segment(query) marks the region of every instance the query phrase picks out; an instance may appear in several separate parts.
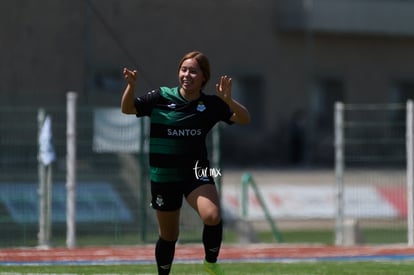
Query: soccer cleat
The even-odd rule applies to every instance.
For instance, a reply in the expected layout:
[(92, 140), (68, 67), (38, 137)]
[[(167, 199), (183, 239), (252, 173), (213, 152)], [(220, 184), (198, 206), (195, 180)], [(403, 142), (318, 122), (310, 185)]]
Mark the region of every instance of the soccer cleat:
[(205, 260), (204, 259), (204, 263), (203, 263), (205, 271), (209, 274), (212, 275), (225, 275), (224, 272), (219, 264), (215, 263), (210, 263)]

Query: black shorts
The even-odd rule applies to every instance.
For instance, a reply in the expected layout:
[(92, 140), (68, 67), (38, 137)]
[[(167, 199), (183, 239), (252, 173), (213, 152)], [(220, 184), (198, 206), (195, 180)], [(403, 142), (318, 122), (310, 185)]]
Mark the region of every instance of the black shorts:
[(151, 202), (151, 208), (162, 211), (173, 211), (181, 208), (183, 200), (183, 196), (187, 197), (190, 193), (200, 186), (207, 184), (215, 184), (214, 179), (211, 177), (197, 179), (191, 179), (187, 181), (173, 182), (155, 182), (151, 181), (151, 193), (152, 197)]

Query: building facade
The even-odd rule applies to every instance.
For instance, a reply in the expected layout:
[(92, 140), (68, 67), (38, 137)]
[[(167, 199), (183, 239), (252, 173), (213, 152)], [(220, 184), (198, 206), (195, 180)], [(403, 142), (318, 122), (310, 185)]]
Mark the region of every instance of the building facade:
[(313, 166), (333, 164), (333, 105), (337, 100), (352, 103), (376, 103), (403, 102), (414, 95), (414, 21), (413, 17), (414, 5), (411, 1), (373, 0), (203, 0), (198, 1), (180, 0), (171, 1), (155, 0), (75, 0), (67, 1), (45, 0), (12, 0), (0, 2), (0, 61), (0, 106), (33, 106), (38, 107), (59, 106), (65, 108), (67, 91), (78, 91), (80, 106), (119, 106), (124, 84), (121, 72), (123, 67), (135, 68), (139, 71), (137, 95), (157, 87), (177, 85), (177, 66), (181, 57), (188, 51), (201, 50), (211, 59), (212, 77), (206, 88), (206, 93), (214, 93), (214, 85), (221, 74), (228, 74), (234, 78), (233, 94), (235, 98), (247, 106), (251, 112), (252, 123), (245, 127), (232, 126), (223, 130), (223, 143), (224, 161), (229, 165), (258, 165), (270, 167), (281, 165), (306, 164)]

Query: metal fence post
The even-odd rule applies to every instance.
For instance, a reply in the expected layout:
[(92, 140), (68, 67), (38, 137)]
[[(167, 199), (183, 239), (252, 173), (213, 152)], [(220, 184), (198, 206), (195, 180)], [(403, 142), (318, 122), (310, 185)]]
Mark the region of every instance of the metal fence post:
[(409, 247), (414, 245), (414, 218), (413, 214), (414, 206), (414, 195), (413, 191), (414, 185), (414, 160), (413, 156), (414, 150), (414, 145), (413, 140), (414, 136), (413, 122), (414, 122), (413, 115), (413, 101), (408, 99), (406, 106), (406, 151), (407, 159), (406, 163), (407, 167), (407, 235), (408, 233), (407, 239)]
[[(38, 246), (40, 247), (44, 247), (48, 246), (48, 243), (46, 231), (46, 200), (46, 180), (45, 165), (42, 163), (40, 153), (40, 145), (39, 144), (38, 158), (38, 172), (39, 184), (38, 188), (39, 204), (39, 217)], [(41, 131), (45, 118), (45, 110), (42, 108), (38, 110), (38, 117), (37, 115), (38, 123), (38, 145), (40, 142), (40, 137)]]
[(67, 180), (66, 184), (67, 194), (67, 207), (66, 211), (67, 227), (67, 236), (66, 243), (68, 248), (74, 248), (76, 245), (76, 108), (77, 92), (68, 92), (67, 97), (67, 165)]
[(335, 243), (337, 245), (344, 245), (344, 209), (345, 205), (344, 198), (344, 184), (343, 180), (344, 168), (344, 117), (344, 104), (340, 102), (336, 102), (335, 105), (334, 121), (335, 123), (334, 128), (335, 126), (335, 164), (336, 190), (336, 220)]

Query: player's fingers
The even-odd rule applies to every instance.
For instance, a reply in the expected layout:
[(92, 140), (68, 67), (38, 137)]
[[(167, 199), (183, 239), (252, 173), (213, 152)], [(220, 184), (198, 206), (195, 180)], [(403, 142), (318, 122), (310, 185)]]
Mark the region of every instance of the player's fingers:
[(232, 78), (229, 77), (227, 81), (228, 88), (231, 89), (232, 85)]
[(133, 79), (131, 80), (136, 80), (137, 76), (137, 70), (130, 70), (126, 68), (123, 69), (123, 74), (125, 79), (128, 80)]
[(124, 67), (123, 72), (124, 76), (126, 77), (130, 75), (131, 75), (131, 71), (129, 69), (125, 68)]
[(220, 93), (221, 91), (220, 84), (216, 84), (216, 89), (217, 93)]

